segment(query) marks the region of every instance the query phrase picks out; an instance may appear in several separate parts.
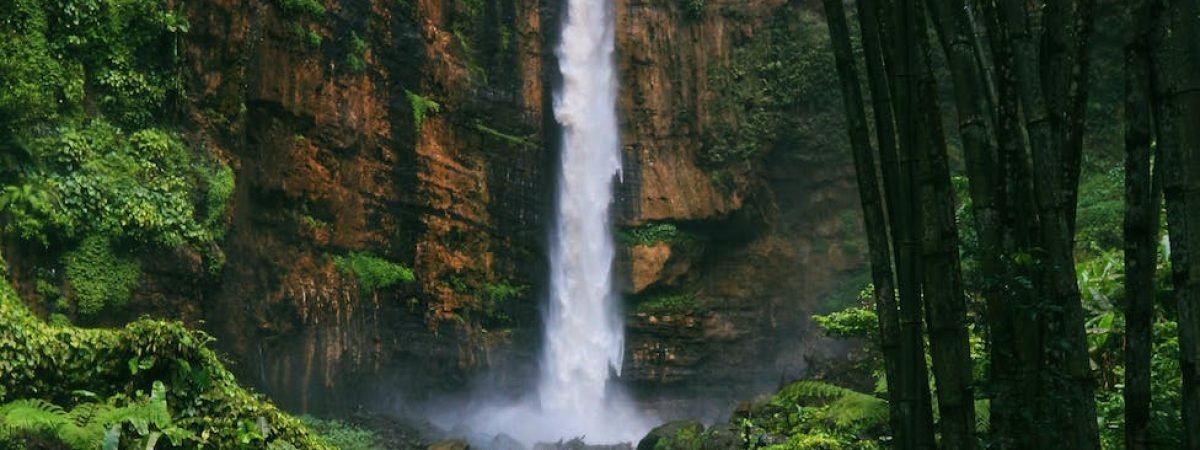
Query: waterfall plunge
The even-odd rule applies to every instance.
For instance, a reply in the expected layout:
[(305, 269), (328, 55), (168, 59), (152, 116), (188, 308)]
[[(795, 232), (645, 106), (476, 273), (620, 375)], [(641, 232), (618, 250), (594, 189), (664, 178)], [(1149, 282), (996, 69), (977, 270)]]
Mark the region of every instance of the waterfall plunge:
[(621, 166), (616, 115), (617, 83), (613, 60), (614, 40), (611, 4), (604, 0), (571, 0), (557, 53), (563, 85), (555, 97), (554, 114), (563, 129), (563, 147), (557, 204), (557, 229), (552, 239), (550, 301), (546, 315), (545, 348), (542, 358), (542, 378), (537, 391), (542, 407), (548, 411), (557, 411), (579, 421), (578, 428), (594, 427), (607, 419), (600, 414), (614, 414), (606, 408), (606, 387), (611, 367), (619, 373), (623, 355), (623, 323), (616, 310), (611, 274), (614, 246), (609, 223), (609, 208), (612, 201), (613, 181)]
[(615, 254), (609, 216), (614, 180), (619, 175), (621, 160), (616, 115), (617, 83), (614, 61), (614, 21), (611, 0), (569, 0), (557, 55), (563, 82), (554, 99), (554, 113), (563, 130), (561, 167), (558, 175), (557, 224), (551, 238), (549, 303), (545, 312), (545, 332), (540, 377), (535, 397), (516, 405), (480, 408), (472, 421), (476, 430), (490, 434), (507, 433), (528, 444), (585, 436), (589, 443), (635, 442), (650, 429), (648, 422), (621, 396), (613, 394), (608, 385), (610, 372), (620, 372), (623, 355), (623, 323), (612, 287), (612, 265)]

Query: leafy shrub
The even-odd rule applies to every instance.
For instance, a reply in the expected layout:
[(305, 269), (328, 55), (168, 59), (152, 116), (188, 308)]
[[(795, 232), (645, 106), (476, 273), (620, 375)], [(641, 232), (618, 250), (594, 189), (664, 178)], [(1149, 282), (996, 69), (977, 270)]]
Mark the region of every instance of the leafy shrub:
[(34, 317), (18, 298), (7, 283), (0, 283), (0, 364), (0, 404), (36, 399), (76, 411), (81, 407), (76, 400), (81, 392), (101, 399), (117, 408), (142, 402), (147, 391), (153, 400), (156, 380), (163, 385), (161, 397), (176, 408), (172, 423), (197, 438), (192, 446), (205, 449), (258, 448), (331, 449), (321, 439), (313, 435), (302, 423), (241, 388), (208, 346), (212, 339), (202, 332), (188, 330), (178, 323), (142, 319), (117, 330), (50, 327)]
[(332, 446), (341, 450), (381, 450), (376, 444), (376, 436), (374, 432), (351, 425), (337, 420), (325, 420), (306, 415), (300, 417), (300, 421), (314, 431), (328, 442)]
[(415, 129), (419, 134), (422, 123), (429, 113), (436, 113), (440, 111), (440, 105), (436, 102), (430, 99), (406, 90), (406, 95), (412, 109)]
[(236, 183), (233, 171), (228, 165), (221, 163), (216, 171), (212, 172), (207, 179), (207, 189), (205, 211), (205, 227), (213, 238), (218, 238), (223, 234), (224, 228), (223, 220), (230, 200), (234, 192)]
[(45, 244), (99, 233), (167, 247), (211, 240), (197, 222), (193, 202), (210, 166), (191, 157), (193, 153), (169, 127), (173, 102), (182, 97), (178, 72), (177, 38), (189, 28), (185, 19), (156, 0), (75, 0), (64, 3), (41, 0), (15, 0), (0, 12), (0, 153), (6, 154), (6, 165), (0, 172), (0, 232)]
[[(168, 409), (165, 385), (160, 381), (155, 381), (148, 396), (139, 392), (135, 400), (115, 398), (106, 403), (90, 402), (79, 404), (69, 412), (51, 403), (38, 399), (22, 399), (0, 406), (0, 443), (8, 436), (30, 433), (47, 435), (77, 450), (93, 450), (99, 444), (105, 449), (117, 449), (120, 442), (136, 441), (136, 447), (151, 449), (162, 437), (166, 437), (173, 446), (180, 446), (186, 441), (194, 441), (198, 438), (192, 433), (176, 425)], [(138, 439), (123, 439), (123, 437), (135, 437)]]
[(353, 252), (346, 256), (334, 256), (334, 265), (340, 272), (353, 275), (364, 292), (374, 292), (391, 286), (399, 282), (411, 282), (415, 280), (415, 276), (412, 270), (401, 264), (392, 262), (365, 252)]
[(81, 241), (76, 249), (68, 253), (64, 258), (67, 279), (70, 284), (78, 312), (84, 315), (93, 315), (109, 307), (120, 307), (125, 305), (137, 285), (141, 272), (140, 263), (134, 258), (116, 255), (109, 240), (103, 236), (91, 236)]
[(357, 33), (352, 31), (349, 42), (347, 57), (347, 64), (351, 71), (356, 73), (364, 71), (367, 67), (364, 59), (364, 55), (368, 45)]
[(680, 230), (676, 225), (669, 223), (649, 223), (641, 226), (619, 230), (616, 235), (618, 242), (628, 245), (653, 245), (658, 243), (677, 244), (690, 243), (697, 240), (696, 235)]

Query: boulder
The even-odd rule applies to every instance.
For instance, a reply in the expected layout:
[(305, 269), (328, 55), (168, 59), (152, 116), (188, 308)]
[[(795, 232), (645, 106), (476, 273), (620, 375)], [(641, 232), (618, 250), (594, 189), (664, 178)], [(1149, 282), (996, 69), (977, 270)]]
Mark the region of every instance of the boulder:
[(694, 421), (672, 421), (652, 429), (638, 444), (635, 450), (694, 450), (698, 449), (703, 438), (704, 427), (701, 423)]

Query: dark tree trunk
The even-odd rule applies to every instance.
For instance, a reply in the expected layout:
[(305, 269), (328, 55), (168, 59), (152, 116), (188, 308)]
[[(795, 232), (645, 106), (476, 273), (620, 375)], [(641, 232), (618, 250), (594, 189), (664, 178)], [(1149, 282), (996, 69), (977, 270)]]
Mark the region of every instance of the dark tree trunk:
[(1153, 309), (1157, 235), (1161, 193), (1153, 188), (1160, 185), (1152, 180), (1151, 135), (1151, 65), (1148, 48), (1151, 30), (1151, 6), (1149, 0), (1132, 0), (1128, 7), (1132, 33), (1125, 49), (1125, 143), (1126, 151), (1125, 174), (1125, 289), (1126, 293), (1125, 320), (1126, 324), (1124, 392), (1125, 410), (1125, 442), (1127, 450), (1150, 450), (1150, 369), (1152, 336), (1151, 332)]
[[(916, 128), (917, 142), (924, 152), (922, 210), (924, 219), (922, 271), (926, 312), (933, 366), (936, 383), (942, 447), (969, 450), (976, 447), (974, 397), (969, 340), (955, 214), (955, 196), (950, 179), (947, 150), (930, 62), (927, 34), (923, 31), (912, 37), (916, 88), (916, 101), (919, 106)], [(980, 115), (976, 123), (980, 128), (968, 128), (981, 134), (972, 134), (972, 139), (987, 135), (986, 123)], [(975, 66), (969, 38), (961, 42), (967, 47), (964, 56), (968, 65)], [(926, 30), (925, 15), (917, 13), (912, 16), (917, 30)]]
[[(1073, 102), (1087, 99), (1080, 71), (1087, 66), (1081, 52), (1075, 57), (1053, 58), (1037, 54), (1025, 9), (1021, 2), (1001, 2), (1001, 24), (1010, 34), (1022, 107), (1029, 132), (1033, 160), (1035, 200), (1040, 220), (1039, 241), (1041, 253), (1038, 278), (1040, 295), (1034, 312), (1041, 317), (1044, 331), (1044, 368), (1037, 373), (1042, 390), (1036, 402), (1036, 422), (1043, 423), (1040, 448), (1054, 443), (1057, 448), (1090, 450), (1099, 449), (1098, 431), (1095, 419), (1094, 386), (1088, 357), (1082, 305), (1075, 276), (1072, 220), (1077, 184), (1069, 174), (1079, 162), (1072, 154), (1072, 130), (1079, 118), (1074, 117)], [(1061, 49), (1073, 49), (1086, 38), (1086, 27), (1073, 27), (1074, 32), (1063, 30), (1069, 8), (1061, 2), (1048, 2), (1042, 27), (1047, 31), (1043, 47), (1052, 56), (1074, 54)], [(1081, 13), (1091, 13), (1084, 0), (1077, 10)], [(1043, 424), (1053, 424), (1057, 428), (1051, 437)], [(1085, 16), (1079, 23), (1088, 23)]]
[(1195, 254), (1200, 248), (1200, 57), (1200, 8), (1196, 1), (1175, 0), (1170, 2), (1166, 14), (1170, 29), (1169, 33), (1160, 24), (1158, 42), (1154, 57), (1166, 75), (1155, 75), (1156, 91), (1166, 94), (1156, 109), (1162, 119), (1157, 131), (1164, 162), (1164, 185), (1171, 250), (1172, 273), (1178, 302), (1180, 353), (1183, 383), (1182, 406), (1185, 448), (1192, 449), (1200, 448), (1200, 338), (1200, 264), (1194, 263)]
[[(999, 12), (991, 1), (979, 2), (982, 23), (987, 27), (996, 94), (995, 133), (998, 154), (995, 178), (999, 184), (995, 200), (999, 233), (999, 261), (988, 261), (991, 245), (981, 242), (984, 259), (981, 265), (999, 264), (999, 268), (983, 286), (987, 309), (991, 390), (989, 447), (1000, 450), (1036, 448), (1038, 433), (1027, 405), (1038, 398), (1041, 389), (1036, 375), (1040, 362), (1041, 337), (1036, 315), (1032, 314), (1033, 295), (1028, 261), (1015, 255), (1031, 255), (1033, 230), (1037, 229), (1038, 218), (1033, 203), (1027, 140), (1021, 117), (1016, 70), (1010, 37), (1000, 21)], [(980, 229), (981, 241), (989, 239), (986, 232)], [(972, 187), (977, 182), (972, 176)]]
[[(885, 374), (888, 381), (889, 393), (895, 392), (895, 380), (901, 378), (898, 358), (899, 320), (895, 297), (892, 267), (892, 254), (888, 234), (888, 226), (880, 193), (881, 187), (877, 178), (874, 153), (870, 142), (867, 122), (859, 80), (851, 46), (842, 0), (825, 0), (825, 11), (842, 91), (865, 226), (867, 234), (876, 308), (878, 315), (881, 346), (885, 363)], [(891, 424), (900, 434), (902, 419), (898, 408), (891, 408)]]
[(899, 231), (898, 248), (897, 278), (900, 294), (900, 316), (901, 326), (900, 353), (901, 379), (897, 380), (898, 393), (893, 397), (898, 399), (902, 417), (902, 429), (911, 430), (897, 448), (926, 449), (934, 448), (931, 401), (926, 368), (922, 322), (920, 251), (919, 232), (923, 227), (918, 176), (919, 161), (923, 159), (919, 131), (921, 111), (918, 96), (918, 84), (915, 76), (920, 56), (913, 42), (926, 30), (917, 27), (916, 15), (921, 13), (914, 0), (897, 0), (893, 3), (890, 42), (894, 44), (893, 56), (894, 64), (887, 67), (892, 81), (894, 108), (897, 120), (899, 165), (899, 188), (896, 192), (896, 209), (898, 216), (893, 222)]

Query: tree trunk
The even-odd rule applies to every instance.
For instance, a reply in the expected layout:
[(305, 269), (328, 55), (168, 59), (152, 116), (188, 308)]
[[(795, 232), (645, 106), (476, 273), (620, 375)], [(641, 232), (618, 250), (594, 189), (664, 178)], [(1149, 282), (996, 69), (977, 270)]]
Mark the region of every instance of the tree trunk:
[(1151, 27), (1151, 8), (1148, 0), (1132, 0), (1127, 10), (1132, 26), (1131, 38), (1125, 49), (1125, 216), (1124, 223), (1125, 245), (1125, 287), (1126, 295), (1125, 318), (1126, 325), (1124, 391), (1125, 413), (1125, 444), (1127, 450), (1150, 450), (1150, 368), (1152, 345), (1152, 320), (1155, 289), (1154, 281), (1160, 193), (1153, 189), (1151, 162), (1151, 109), (1149, 97), (1151, 92), (1149, 46)]
[[(1040, 388), (1035, 370), (1040, 363), (1041, 338), (1037, 318), (1031, 311), (1033, 297), (1028, 258), (1019, 258), (1018, 255), (1032, 255), (1032, 237), (1039, 221), (1032, 199), (1032, 189), (1026, 135), (1022, 125), (1015, 62), (1006, 27), (1002, 26), (994, 2), (979, 2), (982, 21), (987, 28), (996, 93), (995, 132), (998, 153), (995, 178), (999, 184), (995, 200), (999, 233), (999, 261), (988, 262), (990, 246), (982, 241), (984, 264), (998, 264), (999, 268), (984, 286), (989, 341), (991, 401), (990, 406), (989, 447), (999, 450), (1036, 448), (1038, 434), (1028, 405), (1039, 396)], [(980, 230), (981, 240), (986, 240), (984, 231)], [(972, 176), (972, 186), (977, 182)]]
[(1200, 8), (1195, 1), (1176, 0), (1170, 2), (1166, 15), (1169, 22), (1170, 32), (1160, 25), (1157, 31), (1170, 37), (1158, 37), (1158, 41), (1167, 45), (1156, 46), (1157, 59), (1167, 76), (1156, 76), (1157, 91), (1170, 93), (1161, 106), (1163, 119), (1159, 131), (1164, 167), (1164, 195), (1166, 199), (1173, 278), (1178, 302), (1180, 353), (1183, 383), (1182, 406), (1185, 448), (1192, 449), (1200, 448), (1200, 340), (1200, 265), (1194, 262), (1194, 253), (1200, 249), (1200, 125), (1200, 64), (1196, 55), (1200, 49)]
[[(922, 267), (925, 304), (934, 373), (936, 381), (942, 447), (969, 450), (976, 447), (974, 397), (969, 340), (955, 215), (955, 196), (950, 179), (947, 150), (930, 62), (927, 33), (921, 32), (911, 40), (918, 60), (914, 63), (916, 71), (917, 101), (920, 113), (916, 130), (919, 144), (925, 151), (924, 190), (921, 197), (925, 223), (923, 239), (924, 255)], [(987, 140), (987, 124), (980, 113), (967, 128), (970, 139)], [(951, 59), (963, 57), (967, 65), (975, 66), (968, 32), (965, 32), (961, 41), (965, 52), (952, 55)], [(927, 30), (924, 14), (913, 14), (917, 30)], [(977, 70), (974, 74), (976, 81), (983, 81)], [(985, 104), (986, 99), (980, 95), (978, 102)]]
[[(899, 320), (895, 297), (892, 267), (892, 255), (888, 234), (888, 226), (881, 199), (879, 182), (876, 176), (875, 158), (871, 146), (861, 90), (852, 51), (842, 0), (825, 0), (825, 11), (842, 91), (865, 226), (867, 234), (876, 308), (878, 315), (881, 346), (885, 363), (885, 372), (890, 396), (897, 392), (894, 381), (901, 377), (898, 358)], [(891, 423), (897, 434), (901, 432), (902, 417), (898, 408), (891, 408)]]
[(899, 228), (897, 278), (900, 292), (901, 340), (900, 345), (902, 378), (896, 382), (903, 421), (902, 428), (912, 431), (896, 447), (903, 449), (934, 449), (932, 410), (924, 351), (920, 271), (920, 243), (918, 233), (922, 228), (917, 170), (922, 155), (918, 134), (920, 106), (917, 102), (918, 87), (914, 76), (919, 56), (912, 45), (918, 33), (924, 33), (916, 25), (915, 15), (921, 12), (913, 0), (897, 0), (893, 4), (891, 26), (894, 31), (889, 40), (894, 44), (893, 56), (894, 66), (887, 67), (892, 80), (893, 96), (897, 121), (900, 186), (896, 193), (898, 217), (893, 223)]

